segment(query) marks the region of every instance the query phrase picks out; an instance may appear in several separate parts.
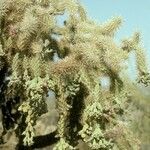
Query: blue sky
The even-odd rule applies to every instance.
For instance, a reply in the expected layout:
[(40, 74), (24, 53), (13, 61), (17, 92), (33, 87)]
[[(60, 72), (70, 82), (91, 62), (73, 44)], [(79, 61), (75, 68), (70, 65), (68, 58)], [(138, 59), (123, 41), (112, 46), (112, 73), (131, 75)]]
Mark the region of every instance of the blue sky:
[[(140, 31), (142, 36), (142, 44), (145, 49), (146, 57), (147, 57), (147, 61), (149, 65), (149, 69), (150, 67), (150, 0), (80, 0), (82, 4), (86, 9), (89, 17), (100, 23), (102, 23), (106, 21), (114, 16), (121, 16), (123, 19), (123, 24), (119, 31), (118, 31), (116, 35), (117, 41), (122, 39), (125, 37), (129, 37), (135, 31)], [(132, 60), (129, 61), (130, 64), (134, 66), (134, 61), (131, 57)], [(133, 66), (129, 71), (129, 72), (133, 70)]]

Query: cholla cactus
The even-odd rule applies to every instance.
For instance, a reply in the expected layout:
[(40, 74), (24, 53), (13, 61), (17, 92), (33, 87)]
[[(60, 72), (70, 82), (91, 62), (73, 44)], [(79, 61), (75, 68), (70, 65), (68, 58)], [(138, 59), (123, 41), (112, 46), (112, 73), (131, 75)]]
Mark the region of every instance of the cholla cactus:
[[(123, 68), (122, 62), (127, 59), (130, 51), (135, 50), (137, 57), (137, 63), (139, 71), (139, 76), (144, 75), (143, 73), (147, 72), (144, 55), (142, 49), (139, 44), (139, 34), (136, 33), (133, 38), (124, 40), (121, 46), (117, 45), (114, 41), (115, 32), (120, 26), (122, 21), (121, 18), (115, 18), (101, 25), (97, 24), (88, 18), (84, 9), (77, 0), (0, 0), (0, 67), (4, 81), (0, 82), (4, 87), (1, 91), (1, 105), (6, 109), (9, 102), (12, 108), (16, 110), (17, 118), (15, 118), (10, 109), (8, 116), (3, 116), (4, 128), (5, 132), (11, 128), (18, 131), (18, 136), (21, 140), (23, 136), (23, 144), (27, 146), (34, 144), (35, 131), (34, 127), (39, 116), (47, 112), (47, 108), (45, 98), (49, 90), (55, 92), (57, 102), (57, 109), (59, 113), (59, 118), (56, 131), (57, 135), (58, 143), (54, 146), (54, 150), (69, 150), (77, 148), (78, 143), (81, 139), (92, 149), (108, 149), (119, 148), (123, 144), (125, 149), (130, 149), (138, 143), (131, 144), (133, 138), (129, 140), (130, 134), (125, 134), (124, 129), (127, 125), (121, 119), (127, 109), (129, 98), (126, 84), (119, 75)], [(100, 83), (99, 78), (105, 76), (109, 76), (110, 80), (110, 89), (106, 92)], [(67, 13), (67, 17), (63, 26), (59, 26), (56, 18)], [(145, 80), (150, 79), (142, 76), (140, 82), (148, 84)], [(56, 62), (52, 59), (55, 53), (60, 57)], [(118, 134), (116, 134), (116, 128), (122, 124)], [(14, 120), (11, 123), (7, 124), (8, 119)], [(123, 143), (119, 138), (127, 140)], [(17, 129), (12, 124), (18, 124)]]

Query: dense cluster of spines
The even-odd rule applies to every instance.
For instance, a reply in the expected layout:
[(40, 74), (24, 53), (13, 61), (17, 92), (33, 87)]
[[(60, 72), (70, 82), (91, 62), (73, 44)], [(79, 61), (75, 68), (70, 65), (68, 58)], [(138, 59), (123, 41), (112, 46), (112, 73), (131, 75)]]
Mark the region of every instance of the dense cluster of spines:
[[(84, 8), (75, 0), (29, 0), (25, 1), (21, 0), (2, 0), (0, 3), (0, 70), (6, 64), (10, 71), (9, 82), (5, 92), (7, 92), (6, 101), (18, 97), (20, 98), (19, 105), (16, 111), (26, 118), (21, 122), (25, 127), (23, 133), (24, 138), (22, 143), (29, 146), (33, 144), (34, 130), (34, 126), (38, 117), (47, 112), (45, 98), (49, 90), (55, 91), (57, 102), (57, 109), (59, 113), (59, 118), (57, 128), (57, 136), (59, 139), (58, 143), (55, 145), (54, 150), (74, 149), (78, 145), (73, 145), (69, 133), (68, 126), (76, 126), (79, 134), (75, 136), (77, 141), (81, 138), (92, 149), (110, 149), (114, 146), (119, 147), (118, 137), (121, 136), (123, 138), (124, 131), (122, 129), (120, 135), (115, 136), (115, 130), (124, 121), (120, 121), (119, 117), (124, 115), (125, 105), (128, 101), (128, 96), (124, 87), (126, 83), (120, 78), (119, 74), (122, 69), (121, 63), (128, 58), (130, 51), (135, 50), (137, 58), (137, 64), (139, 72), (139, 82), (149, 85), (149, 75), (147, 72), (145, 58), (142, 49), (139, 44), (139, 34), (137, 33), (130, 39), (123, 40), (121, 46), (116, 45), (114, 41), (114, 36), (115, 32), (121, 25), (121, 18), (114, 18), (103, 25), (98, 25), (87, 18)], [(77, 99), (82, 101), (81, 113), (76, 120), (80, 127), (73, 125), (70, 118), (73, 113), (69, 113), (74, 109)], [(110, 76), (110, 90), (106, 94), (99, 82), (99, 77)], [(68, 16), (64, 22), (63, 26), (57, 25), (57, 16), (65, 14), (66, 12)], [(52, 59), (56, 52), (60, 58), (56, 62)], [(112, 132), (114, 136), (109, 136)], [(84, 97), (75, 97), (79, 95)], [(132, 146), (130, 143), (129, 150)], [(55, 34), (56, 38), (53, 37)]]

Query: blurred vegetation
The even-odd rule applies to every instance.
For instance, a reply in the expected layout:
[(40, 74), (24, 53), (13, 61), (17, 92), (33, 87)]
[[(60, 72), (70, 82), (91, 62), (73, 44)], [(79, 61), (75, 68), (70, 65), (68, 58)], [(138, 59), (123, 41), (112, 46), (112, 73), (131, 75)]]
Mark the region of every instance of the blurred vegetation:
[(141, 146), (142, 150), (148, 150), (150, 146), (150, 102), (149, 104), (150, 96), (150, 88), (146, 88), (142, 86), (138, 86), (136, 90), (135, 97), (133, 100), (133, 104), (131, 112), (133, 112), (129, 114), (131, 117), (131, 126), (130, 124), (131, 129), (134, 133), (140, 140), (141, 142)]

